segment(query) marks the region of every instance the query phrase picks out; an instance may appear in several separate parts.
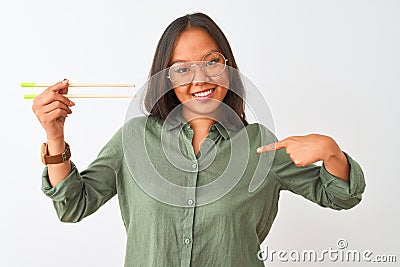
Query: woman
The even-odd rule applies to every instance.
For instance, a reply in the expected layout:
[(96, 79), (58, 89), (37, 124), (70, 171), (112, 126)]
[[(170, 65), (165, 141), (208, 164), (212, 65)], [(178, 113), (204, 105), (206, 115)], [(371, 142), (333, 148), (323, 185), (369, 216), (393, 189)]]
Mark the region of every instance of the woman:
[[(227, 39), (217, 25), (206, 15), (198, 13), (179, 17), (167, 27), (157, 46), (150, 75), (162, 78), (150, 80), (145, 102), (149, 116), (131, 119), (112, 138), (86, 170), (79, 173), (72, 161), (68, 159), (69, 149), (64, 140), (64, 123), (74, 103), (64, 96), (68, 90), (68, 79), (50, 87), (34, 100), (33, 109), (47, 133), (47, 149), (43, 160), (47, 164), (42, 177), (42, 189), (52, 200), (61, 221), (76, 222), (91, 214), (117, 193), (127, 236), (125, 266), (264, 266), (258, 258), (259, 245), (265, 238), (277, 213), (279, 194), (280, 190), (289, 190), (325, 207), (336, 209), (349, 209), (360, 202), (365, 185), (362, 169), (349, 155), (343, 152), (331, 137), (316, 134), (286, 138), (280, 141), (266, 128), (256, 124), (247, 124), (243, 101), (244, 90), (238, 85), (236, 91), (227, 89), (234, 83), (240, 84), (236, 76), (231, 74), (237, 67)], [(254, 191), (248, 190), (252, 179), (260, 169), (268, 169), (262, 182)], [(218, 191), (221, 187), (209, 187), (221, 176), (231, 186), (226, 190)], [(248, 160), (243, 164), (232, 155), (246, 155)], [(167, 79), (174, 90), (167, 90), (163, 79)], [(275, 156), (268, 167), (268, 156), (275, 151)], [(323, 160), (321, 167), (312, 163)]]

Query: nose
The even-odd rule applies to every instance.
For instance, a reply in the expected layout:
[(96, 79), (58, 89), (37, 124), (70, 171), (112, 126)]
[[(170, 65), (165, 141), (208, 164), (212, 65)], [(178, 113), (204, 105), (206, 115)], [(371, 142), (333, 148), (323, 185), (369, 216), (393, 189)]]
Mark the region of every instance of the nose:
[(194, 67), (193, 70), (194, 74), (193, 75), (193, 79), (192, 84), (195, 85), (200, 85), (206, 83), (210, 81), (210, 77), (209, 77), (206, 75), (204, 73), (200, 65), (195, 65), (197, 66), (192, 66)]

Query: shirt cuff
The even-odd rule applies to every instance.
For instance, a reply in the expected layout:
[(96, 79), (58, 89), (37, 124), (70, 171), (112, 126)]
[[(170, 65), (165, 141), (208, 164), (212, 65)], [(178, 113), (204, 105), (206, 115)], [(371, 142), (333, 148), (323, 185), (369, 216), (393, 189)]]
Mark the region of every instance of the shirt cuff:
[(71, 171), (65, 179), (53, 187), (51, 186), (48, 175), (48, 167), (46, 166), (43, 171), (42, 178), (42, 186), (41, 188), (44, 194), (50, 198), (54, 201), (62, 201), (72, 196), (78, 192), (80, 192), (83, 185), (78, 171), (74, 163), (70, 160), (71, 166)]
[(354, 160), (345, 152), (343, 152), (347, 158), (350, 169), (350, 176), (349, 183), (329, 173), (326, 169), (323, 163), (321, 167), (320, 177), (322, 181), (325, 188), (326, 188), (338, 198), (344, 200), (352, 198), (361, 198), (361, 195), (364, 191), (366, 185), (364, 175), (362, 170), (359, 164)]

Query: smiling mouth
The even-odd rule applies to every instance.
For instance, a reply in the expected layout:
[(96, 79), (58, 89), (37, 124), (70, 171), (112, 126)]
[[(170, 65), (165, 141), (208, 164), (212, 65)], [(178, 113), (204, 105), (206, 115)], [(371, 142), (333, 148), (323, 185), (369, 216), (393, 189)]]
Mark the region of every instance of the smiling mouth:
[(192, 96), (197, 97), (206, 97), (212, 94), (215, 90), (215, 88), (211, 88), (211, 89), (206, 90), (192, 94)]

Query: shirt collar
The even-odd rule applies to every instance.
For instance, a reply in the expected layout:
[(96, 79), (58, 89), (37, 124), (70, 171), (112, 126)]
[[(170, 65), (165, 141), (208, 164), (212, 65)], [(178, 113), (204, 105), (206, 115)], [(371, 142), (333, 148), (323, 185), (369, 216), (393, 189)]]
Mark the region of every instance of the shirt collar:
[(229, 134), (228, 131), (219, 123), (217, 122), (210, 126), (212, 127), (214, 126), (218, 131), (220, 134), (225, 140), (229, 138)]
[[(167, 131), (170, 131), (176, 128), (190, 127), (190, 124), (185, 120), (180, 112), (177, 112), (175, 116), (168, 116), (168, 117), (165, 121), (165, 126), (164, 126)], [(215, 123), (211, 125), (209, 131), (215, 129), (216, 129), (219, 133), (225, 140), (229, 138), (234, 131), (233, 130), (225, 129), (223, 125), (222, 126), (219, 122), (215, 122)]]
[(172, 115), (170, 114), (166, 119), (164, 123), (165, 123), (164, 127), (169, 131), (181, 126), (180, 128), (181, 128), (186, 124), (188, 124), (189, 123), (185, 121), (181, 114), (181, 112), (173, 112), (176, 114)]
[[(218, 133), (226, 140), (233, 136), (240, 130), (244, 127), (241, 121), (233, 122), (228, 119), (222, 123), (216, 122), (211, 125), (209, 131), (213, 131), (212, 127), (213, 128), (217, 129)], [(179, 127), (181, 129), (186, 128), (190, 128), (190, 124), (183, 118), (181, 107), (173, 110), (173, 114), (170, 113), (164, 122), (165, 124), (164, 126), (167, 131), (170, 131)], [(236, 120), (235, 116), (232, 120)]]

